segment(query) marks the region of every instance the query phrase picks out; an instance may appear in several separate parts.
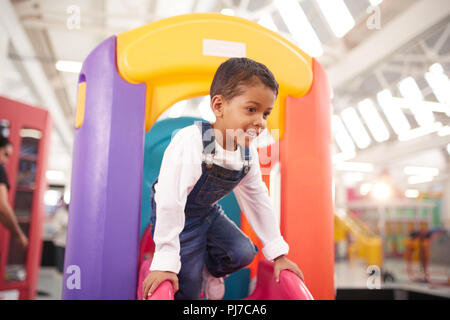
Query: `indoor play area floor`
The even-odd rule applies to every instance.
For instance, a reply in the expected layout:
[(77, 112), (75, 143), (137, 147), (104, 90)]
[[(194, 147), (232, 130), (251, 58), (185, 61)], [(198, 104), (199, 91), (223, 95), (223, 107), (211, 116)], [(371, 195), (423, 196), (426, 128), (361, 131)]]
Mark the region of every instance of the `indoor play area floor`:
[[(408, 276), (404, 260), (400, 259), (386, 259), (384, 269), (394, 276), (395, 282), (391, 283), (381, 283), (381, 289), (401, 289), (396, 291), (395, 298), (401, 300), (408, 297), (401, 293), (405, 291), (421, 293), (430, 296), (450, 299), (450, 286), (439, 286), (432, 288), (427, 284), (411, 281)], [(344, 260), (335, 262), (335, 283), (338, 291), (350, 289), (367, 289), (367, 282), (369, 275), (367, 272), (367, 268), (362, 261), (355, 260), (353, 261)], [(38, 300), (57, 300), (61, 299), (62, 287), (62, 274), (58, 272), (56, 268), (50, 267), (41, 267), (38, 286)], [(430, 265), (430, 271), (434, 281), (442, 281), (450, 270), (446, 267), (438, 265)], [(419, 272), (418, 266), (414, 266), (417, 276)], [(360, 298), (364, 299), (366, 296), (362, 294)]]
[[(450, 285), (430, 285), (422, 281), (412, 281), (408, 275), (406, 263), (403, 259), (393, 258), (389, 259), (385, 259), (382, 273), (386, 272), (393, 277), (394, 282), (381, 282), (380, 290), (395, 290), (394, 299), (403, 300), (408, 298), (403, 292), (411, 292), (416, 293), (416, 295), (425, 299), (434, 297), (450, 299)], [(347, 261), (349, 260), (335, 261), (335, 283), (337, 290), (358, 289), (372, 289), (367, 286), (375, 286), (377, 283), (375, 278), (372, 282), (369, 279), (370, 275), (366, 265), (363, 261), (359, 260)], [(440, 284), (447, 280), (450, 270), (449, 266), (430, 264), (430, 270), (431, 280)], [(417, 264), (412, 266), (413, 276), (418, 278), (423, 274), (420, 269), (420, 266)], [(369, 297), (362, 293), (361, 298)]]
[(62, 293), (62, 287), (63, 275), (58, 271), (56, 267), (41, 267), (39, 274), (38, 289), (38, 293), (36, 297), (37, 300), (60, 300)]

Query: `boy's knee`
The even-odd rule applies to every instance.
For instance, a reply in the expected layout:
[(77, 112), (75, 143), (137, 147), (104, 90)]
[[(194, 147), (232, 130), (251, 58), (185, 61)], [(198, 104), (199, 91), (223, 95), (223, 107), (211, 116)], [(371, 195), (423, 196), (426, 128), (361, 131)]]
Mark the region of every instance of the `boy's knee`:
[(257, 253), (257, 248), (251, 241), (247, 241), (246, 243), (240, 246), (239, 247), (236, 253), (235, 259), (237, 264), (242, 268), (250, 264), (253, 260)]

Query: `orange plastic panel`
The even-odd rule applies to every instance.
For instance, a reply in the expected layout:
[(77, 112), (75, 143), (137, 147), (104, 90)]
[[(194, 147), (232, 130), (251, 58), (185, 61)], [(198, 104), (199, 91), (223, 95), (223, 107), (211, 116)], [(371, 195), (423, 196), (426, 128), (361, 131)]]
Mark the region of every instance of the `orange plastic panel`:
[(305, 282), (315, 299), (334, 299), (334, 220), (332, 198), (332, 178), (330, 113), (330, 87), (324, 70), (320, 64), (313, 59), (314, 80), (311, 90), (304, 98), (298, 98), (288, 97), (286, 104), (286, 117), (285, 136), (280, 142), (281, 190), (281, 232), (290, 246), (289, 258), (297, 263), (305, 276)]

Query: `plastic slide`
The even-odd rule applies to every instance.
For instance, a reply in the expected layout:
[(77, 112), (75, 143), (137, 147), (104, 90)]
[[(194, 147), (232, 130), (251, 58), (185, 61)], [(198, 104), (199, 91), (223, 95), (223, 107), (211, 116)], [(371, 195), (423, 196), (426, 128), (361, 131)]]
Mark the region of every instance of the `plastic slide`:
[[(166, 280), (160, 284), (151, 296), (145, 300), (174, 300), (174, 290), (172, 285), (170, 281)], [(142, 290), (142, 286), (143, 282), (147, 276), (150, 272), (149, 268), (151, 264), (152, 259), (146, 259), (142, 264), (139, 271), (139, 276), (137, 294), (137, 300), (143, 300)]]
[(258, 266), (258, 272), (256, 288), (249, 297), (248, 297), (243, 300), (315, 300), (309, 291), (304, 282), (294, 273), (288, 270), (282, 270), (280, 274), (280, 282), (278, 283), (275, 281), (273, 273), (273, 262), (270, 262), (264, 259), (261, 259)]
[(346, 212), (335, 213), (335, 222), (336, 230), (339, 229), (350, 233), (356, 240), (356, 247), (359, 256), (364, 259), (368, 265), (375, 265), (382, 266), (382, 243), (381, 238), (374, 233), (359, 219), (355, 215), (348, 211)]
[[(292, 272), (288, 270), (282, 270), (280, 274), (280, 283), (276, 282), (273, 275), (273, 263), (263, 259), (259, 261), (258, 270), (258, 275), (256, 288), (251, 295), (243, 300), (315, 300), (302, 280)], [(167, 280), (160, 284), (153, 294), (146, 300), (174, 300), (174, 292), (173, 287), (170, 281)], [(142, 264), (139, 273), (139, 278), (137, 296), (138, 300), (142, 300), (142, 284), (144, 280), (150, 272), (149, 269), (151, 263), (151, 259), (147, 259)]]
[[(257, 283), (255, 289), (250, 296), (243, 300), (315, 300), (304, 283), (296, 274), (288, 270), (282, 270), (280, 274), (280, 283), (276, 282), (274, 277), (273, 262), (261, 259), (258, 266)], [(137, 299), (142, 301), (142, 283), (150, 272), (149, 268), (151, 264), (154, 247), (151, 235), (150, 228), (147, 228), (143, 235), (141, 241), (139, 257), (139, 264), (140, 266), (137, 293)], [(170, 281), (163, 281), (158, 287), (152, 295), (146, 300), (174, 300), (174, 290)]]

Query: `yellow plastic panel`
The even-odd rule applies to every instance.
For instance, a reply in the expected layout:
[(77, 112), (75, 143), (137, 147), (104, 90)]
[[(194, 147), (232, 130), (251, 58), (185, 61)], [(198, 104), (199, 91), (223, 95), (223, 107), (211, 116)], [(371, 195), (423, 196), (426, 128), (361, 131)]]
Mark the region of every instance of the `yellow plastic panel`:
[[(284, 116), (285, 99), (287, 96), (300, 97), (306, 94), (311, 86), (313, 77), (312, 66), (312, 58), (288, 41), (277, 34), (253, 22), (244, 19), (218, 14), (193, 14), (170, 17), (118, 35), (117, 40), (117, 64), (120, 75), (126, 80), (132, 83), (147, 83), (147, 91), (146, 130), (149, 130), (160, 114), (176, 102), (185, 99), (208, 94), (214, 74), (220, 64), (231, 56), (245, 56), (267, 65), (280, 85), (279, 96), (268, 122), (269, 129), (280, 128), (280, 140), (283, 134), (284, 124), (282, 120)], [(219, 44), (211, 52), (205, 42)]]
[(79, 129), (82, 125), (84, 120), (85, 106), (86, 85), (86, 82), (80, 82), (78, 88), (77, 103), (76, 108), (75, 127)]

